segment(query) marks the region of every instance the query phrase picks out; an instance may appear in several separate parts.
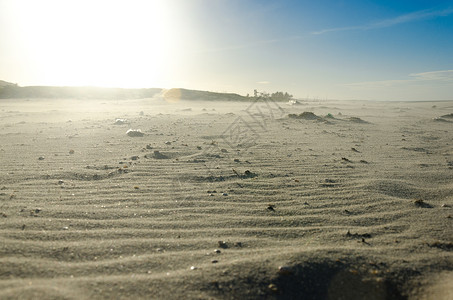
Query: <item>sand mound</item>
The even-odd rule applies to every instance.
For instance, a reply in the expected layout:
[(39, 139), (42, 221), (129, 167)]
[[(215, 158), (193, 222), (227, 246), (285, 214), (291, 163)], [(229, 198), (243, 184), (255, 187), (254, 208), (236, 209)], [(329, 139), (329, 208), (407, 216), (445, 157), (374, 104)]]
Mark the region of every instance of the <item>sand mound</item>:
[(440, 117), (442, 118), (451, 119), (453, 119), (453, 113), (449, 113), (451, 114), (447, 114)]
[(433, 119), (435, 122), (438, 122), (451, 123), (452, 121), (445, 119), (441, 117), (438, 117)]
[(453, 113), (448, 114), (444, 115), (443, 115), (439, 117), (433, 118), (434, 121), (440, 122), (444, 122), (448, 123), (453, 122)]
[(288, 117), (294, 119), (315, 120), (318, 120), (322, 118), (316, 115), (312, 112), (303, 112), (299, 114), (289, 114)]
[(358, 117), (349, 117), (347, 120), (351, 121), (350, 122), (362, 124), (369, 124), (369, 122), (365, 121)]

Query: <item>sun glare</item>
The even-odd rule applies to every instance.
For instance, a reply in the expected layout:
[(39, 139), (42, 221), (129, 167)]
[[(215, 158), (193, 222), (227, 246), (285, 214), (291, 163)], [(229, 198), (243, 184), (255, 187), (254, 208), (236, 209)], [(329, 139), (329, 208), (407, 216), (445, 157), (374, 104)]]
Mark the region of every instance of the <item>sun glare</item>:
[(32, 69), (39, 70), (46, 69), (45, 73), (39, 74), (43, 83), (53, 85), (86, 85), (132, 87), (148, 87), (161, 85), (167, 69), (176, 56), (178, 47), (174, 27), (177, 18), (171, 15), (172, 11), (170, 5), (165, 0), (141, 1), (109, 1), (105, 0), (89, 1), (85, 0), (69, 1), (47, 0), (45, 1), (21, 1), (13, 2), (15, 6), (18, 37), (21, 37), (22, 48)]

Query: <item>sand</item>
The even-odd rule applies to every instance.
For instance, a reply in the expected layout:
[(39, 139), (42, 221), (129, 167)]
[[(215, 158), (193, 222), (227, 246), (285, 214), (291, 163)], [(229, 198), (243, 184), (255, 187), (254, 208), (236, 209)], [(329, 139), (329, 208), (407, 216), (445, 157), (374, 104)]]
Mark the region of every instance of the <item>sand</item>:
[[(0, 299), (365, 299), (453, 299), (453, 123), (449, 115), (453, 110), (453, 102), (301, 101), (300, 106), (281, 103), (252, 103), (183, 101), (168, 103), (160, 99), (110, 101), (109, 100), (0, 100)], [(127, 136), (128, 129), (141, 131), (144, 136)], [(311, 111), (316, 117), (304, 118)]]

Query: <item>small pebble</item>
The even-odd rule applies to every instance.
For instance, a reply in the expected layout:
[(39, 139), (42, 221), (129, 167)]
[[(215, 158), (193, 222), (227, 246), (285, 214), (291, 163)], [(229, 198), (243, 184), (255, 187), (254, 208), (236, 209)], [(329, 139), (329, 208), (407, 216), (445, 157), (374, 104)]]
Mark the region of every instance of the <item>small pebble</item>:
[(40, 160), (44, 160), (45, 158), (41, 156), (37, 159)]
[(228, 248), (228, 246), (226, 242), (224, 241), (218, 241), (218, 243), (219, 247), (224, 249)]
[(280, 266), (278, 269), (278, 274), (283, 275), (289, 275), (293, 273), (293, 270), (288, 266)]
[(221, 194), (224, 196), (228, 196), (228, 194), (226, 193)]
[(268, 287), (269, 290), (275, 293), (278, 292), (278, 287), (274, 284), (269, 284)]
[(190, 270), (191, 269), (192, 270), (196, 270), (199, 269), (195, 266), (191, 266)]
[(214, 263), (218, 263), (218, 260), (213, 260), (210, 262)]
[(221, 253), (221, 250), (217, 249), (215, 249), (214, 252), (218, 254)]

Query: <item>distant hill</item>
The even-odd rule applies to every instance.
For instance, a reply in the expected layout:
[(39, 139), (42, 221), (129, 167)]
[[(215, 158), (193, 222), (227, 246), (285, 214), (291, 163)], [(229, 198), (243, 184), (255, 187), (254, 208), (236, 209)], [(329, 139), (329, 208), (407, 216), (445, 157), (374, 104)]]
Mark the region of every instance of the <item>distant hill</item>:
[(202, 100), (213, 101), (217, 100), (228, 101), (243, 101), (251, 98), (249, 98), (232, 93), (219, 93), (204, 91), (192, 90), (177, 88), (166, 90), (158, 88), (129, 89), (117, 88), (85, 87), (67, 87), (45, 86), (29, 86), (21, 87), (15, 84), (9, 83), (5, 81), (0, 81), (0, 99), (11, 98), (59, 98), (94, 99), (131, 99), (150, 98), (160, 94), (168, 101), (179, 100)]
[(163, 98), (169, 101), (188, 100), (194, 100), (217, 101), (245, 101), (253, 99), (248, 97), (243, 96), (233, 93), (220, 93), (204, 91), (196, 90), (191, 90), (179, 88), (173, 88), (163, 92)]
[(15, 84), (1, 80), (0, 81), (0, 88), (6, 86), (15, 86)]
[[(253, 101), (261, 97), (256, 97), (242, 96), (235, 93), (221, 93), (205, 91), (184, 89), (182, 88), (174, 88), (166, 90), (158, 88), (126, 89), (122, 88), (81, 87), (34, 86), (28, 86), (22, 87), (15, 84), (0, 80), (0, 99), (14, 98), (44, 98), (75, 99), (112, 99), (110, 100), (151, 98), (156, 96), (160, 96), (167, 101), (172, 102), (182, 100), (226, 101)], [(287, 101), (293, 96), (279, 92), (269, 95), (275, 101)]]
[(135, 99), (152, 97), (161, 92), (163, 90), (158, 88), (134, 89), (112, 88), (88, 87), (64, 87), (42, 86), (30, 86), (22, 87), (2, 81), (0, 83), (0, 98), (66, 98), (89, 99)]

